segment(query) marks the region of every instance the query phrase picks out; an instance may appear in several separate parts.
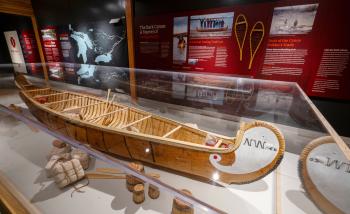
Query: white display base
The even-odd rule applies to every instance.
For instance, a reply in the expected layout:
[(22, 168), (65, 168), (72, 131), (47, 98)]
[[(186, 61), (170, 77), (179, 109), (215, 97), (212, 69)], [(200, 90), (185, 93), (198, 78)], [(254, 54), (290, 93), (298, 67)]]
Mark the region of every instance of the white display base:
[[(0, 144), (0, 170), (8, 179), (26, 197), (43, 213), (59, 214), (66, 213), (169, 213), (172, 205), (172, 195), (166, 192), (162, 191), (159, 199), (153, 200), (146, 196), (146, 201), (140, 205), (134, 204), (132, 200), (132, 194), (126, 190), (125, 180), (90, 179), (90, 185), (81, 189), (84, 193), (75, 192), (71, 198), (71, 194), (74, 188), (70, 187), (60, 190), (51, 179), (47, 179), (43, 169), (46, 164), (46, 156), (51, 148), (52, 137), (42, 132), (33, 132), (25, 125), (20, 122), (15, 122), (8, 125), (0, 124), (3, 132), (5, 127), (12, 127), (1, 135)], [(229, 213), (274, 213), (274, 173), (261, 180), (248, 185), (230, 185), (226, 188), (215, 186), (163, 171), (147, 167), (145, 167), (146, 172), (155, 172), (161, 174), (161, 180), (179, 189), (189, 189), (198, 198)], [(91, 171), (98, 167), (112, 167), (98, 160), (93, 160), (89, 169)], [(87, 180), (83, 180), (77, 186), (85, 184)]]
[[(153, 200), (146, 195), (146, 201), (140, 205), (133, 204), (132, 195), (125, 187), (125, 180), (90, 180), (89, 186), (82, 188), (83, 193), (75, 192), (71, 198), (71, 194), (74, 188), (70, 187), (61, 190), (54, 184), (52, 180), (47, 178), (43, 169), (47, 163), (46, 156), (51, 148), (52, 137), (42, 132), (33, 132), (25, 125), (0, 114), (0, 170), (17, 189), (43, 213), (137, 213), (170, 213), (173, 196), (163, 190), (159, 199)], [(229, 213), (242, 213), (249, 214), (264, 213), (268, 214), (277, 212), (276, 195), (280, 200), (282, 213), (321, 213), (306, 196), (300, 182), (297, 171), (298, 156), (287, 152), (279, 169), (280, 186), (276, 189), (276, 172), (272, 173), (263, 179), (250, 184), (242, 185), (227, 185), (223, 187), (215, 186), (163, 171), (147, 167), (145, 172), (158, 172), (161, 176), (161, 180), (174, 187), (181, 189), (189, 189), (195, 197)], [(91, 164), (89, 171), (93, 171), (98, 167), (111, 167), (98, 160), (94, 160)], [(9, 100), (2, 99), (0, 103), (9, 104)], [(86, 184), (86, 180), (82, 180), (78, 185)], [(197, 213), (205, 213), (197, 209)]]

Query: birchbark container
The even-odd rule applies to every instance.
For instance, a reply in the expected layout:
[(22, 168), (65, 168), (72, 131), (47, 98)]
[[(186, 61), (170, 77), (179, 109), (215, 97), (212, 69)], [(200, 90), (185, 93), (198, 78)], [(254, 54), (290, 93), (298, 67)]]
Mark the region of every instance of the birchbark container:
[[(127, 189), (131, 192), (132, 192), (135, 185), (140, 184), (144, 184), (144, 181), (132, 175), (128, 174), (126, 174), (126, 183)], [(144, 167), (141, 163), (137, 163), (133, 162), (129, 164), (130, 167), (138, 171), (143, 173), (145, 172)]]
[[(170, 213), (175, 214), (193, 214), (194, 212), (193, 205), (180, 199), (176, 198), (173, 199), (172, 212)], [(180, 190), (185, 194), (191, 196), (192, 194), (189, 190), (185, 189)]]
[[(148, 196), (152, 199), (157, 199), (159, 197), (160, 193), (159, 188), (157, 186), (150, 184), (149, 183)], [(159, 174), (151, 173), (149, 175), (154, 178), (159, 179), (160, 177), (160, 175)]]
[(138, 184), (134, 186), (133, 191), (133, 200), (136, 204), (140, 204), (140, 203), (144, 202), (145, 198), (144, 188), (144, 184)]

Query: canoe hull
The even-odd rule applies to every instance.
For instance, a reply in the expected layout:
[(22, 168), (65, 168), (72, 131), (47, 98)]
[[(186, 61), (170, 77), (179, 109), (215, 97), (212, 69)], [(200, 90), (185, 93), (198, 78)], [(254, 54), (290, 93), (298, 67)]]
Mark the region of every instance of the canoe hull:
[[(226, 183), (240, 183), (240, 177), (238, 181), (236, 176), (225, 173), (219, 171), (210, 163), (209, 158), (212, 153), (210, 152), (194, 150), (163, 144), (156, 142), (140, 139), (136, 137), (124, 136), (120, 134), (108, 132), (79, 124), (61, 117), (53, 114), (37, 106), (22, 93), (19, 94), (24, 101), (33, 115), (50, 129), (72, 138), (80, 142), (88, 144), (93, 148), (104, 152), (134, 161), (140, 161), (144, 163), (182, 173), (188, 177), (201, 178), (204, 180), (212, 180), (215, 173), (221, 178), (219, 180)], [(226, 153), (221, 153), (221, 165), (232, 165), (235, 159), (234, 151)]]

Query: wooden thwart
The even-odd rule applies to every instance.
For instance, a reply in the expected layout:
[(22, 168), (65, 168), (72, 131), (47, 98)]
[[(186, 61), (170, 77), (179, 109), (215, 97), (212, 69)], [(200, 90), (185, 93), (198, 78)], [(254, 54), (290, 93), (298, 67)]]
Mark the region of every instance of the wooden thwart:
[(63, 94), (67, 94), (69, 92), (59, 92), (61, 93), (56, 93), (45, 95), (38, 95), (41, 97), (47, 97), (59, 95)]
[(178, 126), (167, 133), (162, 136), (163, 137), (165, 138), (169, 136), (181, 128), (183, 127), (180, 125)]
[(62, 112), (67, 112), (80, 109), (92, 106), (99, 104), (105, 103), (103, 102), (97, 102), (97, 103), (85, 105), (86, 106), (77, 107), (69, 109), (66, 109), (60, 112), (64, 113)]
[(24, 91), (28, 92), (32, 92), (46, 90), (50, 90), (50, 88), (42, 88), (41, 89), (37, 89), (27, 90)]
[(90, 121), (95, 119), (99, 119), (98, 118), (106, 116), (120, 111), (126, 110), (128, 107), (125, 108), (121, 109), (120, 109), (107, 113), (100, 115), (97, 116), (86, 120), (86, 121)]
[(123, 128), (126, 128), (140, 122), (147, 119), (152, 117), (152, 115), (147, 116), (145, 117), (130, 123), (125, 125), (126, 126), (121, 127)]
[(222, 143), (222, 139), (221, 139), (215, 144), (214, 148), (218, 148), (221, 144)]
[(45, 103), (43, 104), (45, 105), (58, 104), (56, 103), (66, 102), (79, 99), (86, 98), (84, 97), (76, 97), (78, 98), (73, 98), (64, 100), (51, 102)]
[(22, 85), (22, 87), (26, 87), (33, 86), (32, 84), (24, 84), (26, 85)]

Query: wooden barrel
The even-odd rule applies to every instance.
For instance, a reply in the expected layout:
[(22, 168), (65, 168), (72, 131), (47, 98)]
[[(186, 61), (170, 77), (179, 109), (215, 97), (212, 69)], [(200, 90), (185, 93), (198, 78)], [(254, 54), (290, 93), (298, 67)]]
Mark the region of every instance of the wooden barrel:
[(57, 148), (62, 148), (66, 146), (67, 145), (63, 142), (59, 140), (54, 140), (52, 143), (53, 146)]
[(138, 184), (134, 186), (133, 191), (133, 200), (136, 204), (140, 204), (140, 203), (144, 202), (145, 198), (144, 189), (144, 184)]
[[(170, 213), (175, 214), (193, 214), (194, 212), (193, 206), (187, 202), (180, 200), (182, 199), (174, 198), (173, 201), (172, 212)], [(185, 194), (191, 196), (192, 194), (189, 190), (185, 189), (180, 190)]]
[(132, 184), (128, 184), (126, 181), (126, 186), (129, 192), (133, 192), (134, 186), (136, 185)]
[[(148, 196), (152, 199), (157, 199), (159, 197), (160, 193), (159, 188), (157, 186), (150, 184), (149, 187), (148, 192)], [(160, 177), (160, 175), (155, 173), (150, 173), (149, 175), (154, 178), (155, 178), (159, 179)]]
[[(132, 192), (135, 185), (140, 184), (144, 184), (144, 181), (132, 175), (128, 174), (126, 174), (126, 186), (129, 191)], [(141, 163), (131, 162), (133, 163), (129, 163), (129, 166), (134, 169), (138, 171), (143, 173), (145, 172), (144, 167)]]

